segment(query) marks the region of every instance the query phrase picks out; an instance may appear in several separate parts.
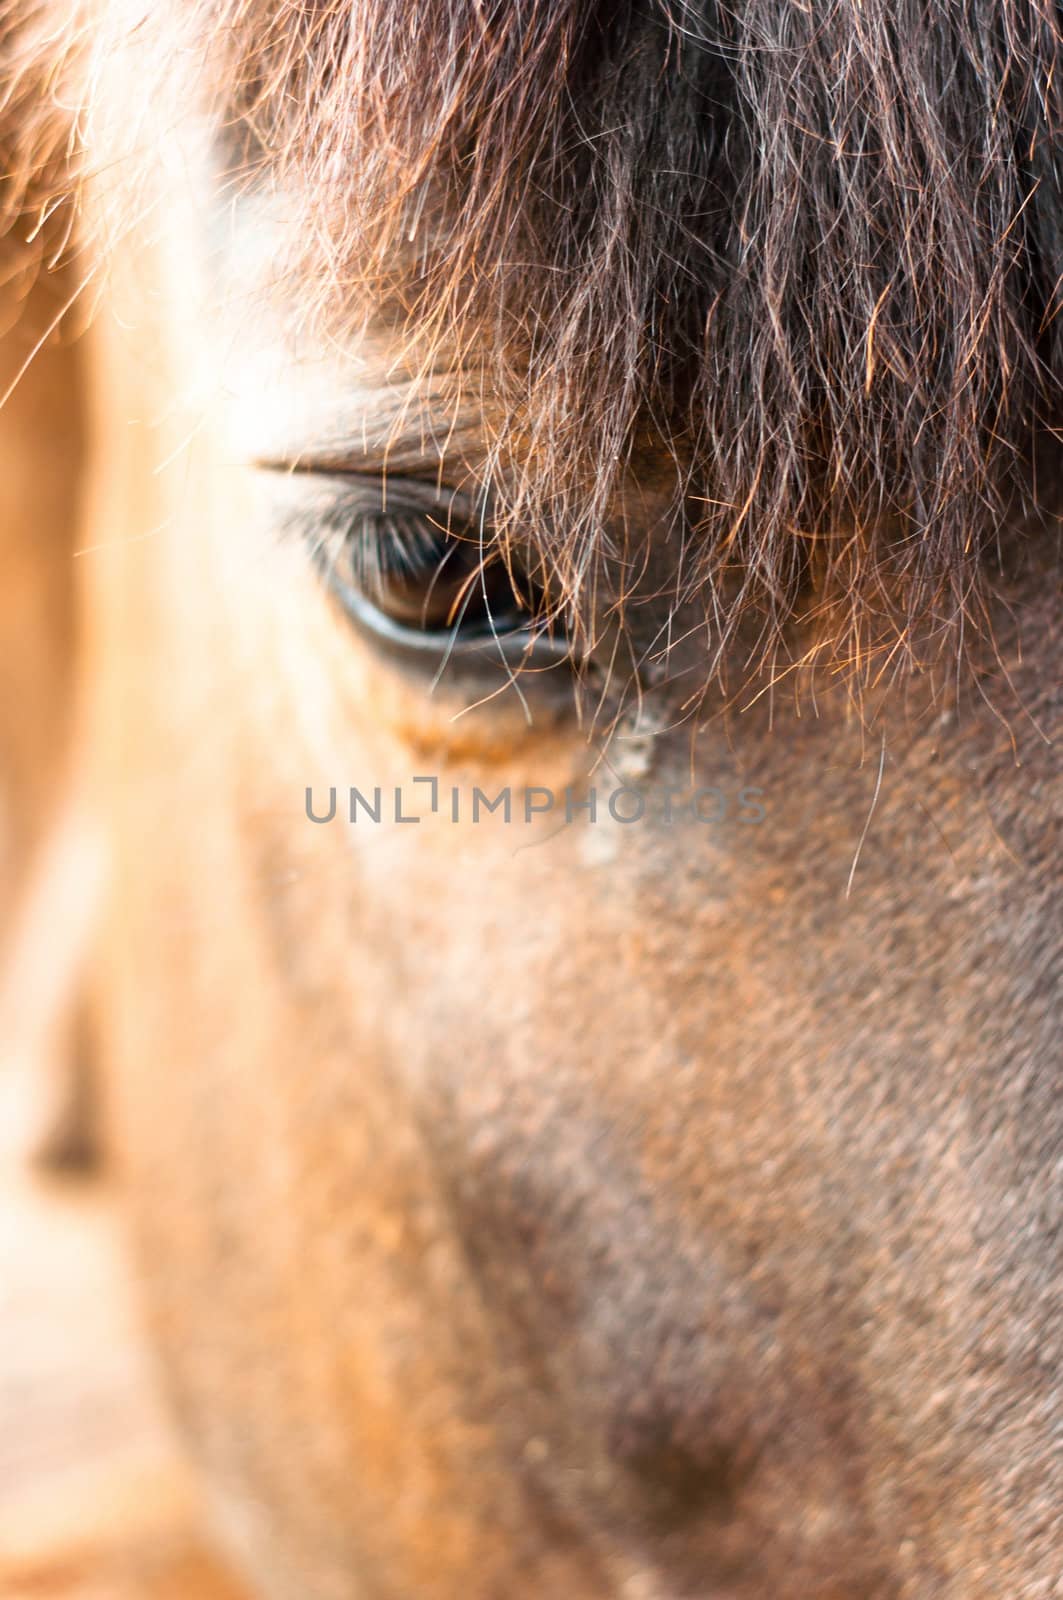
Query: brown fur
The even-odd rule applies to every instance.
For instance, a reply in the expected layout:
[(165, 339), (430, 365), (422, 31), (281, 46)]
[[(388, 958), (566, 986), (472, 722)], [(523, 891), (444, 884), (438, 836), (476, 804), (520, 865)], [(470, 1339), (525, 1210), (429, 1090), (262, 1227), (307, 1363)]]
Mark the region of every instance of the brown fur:
[[(92, 776), (114, 863), (99, 957), (110, 1115), (165, 1381), (221, 1537), (270, 1600), (1047, 1600), (1058, 1584), (1063, 1103), (1059, 1091), (1058, 588), (1051, 524), (1058, 235), (1058, 14), (1034, 4), (700, 8), (398, 5), (366, 4), (102, 11), (24, 51), (22, 151), (83, 104), (67, 188), (78, 190), (74, 240), (97, 310), (81, 346), (90, 441), (81, 519)], [(636, 667), (641, 699), (602, 741), (563, 670), (492, 687), (403, 665), (327, 598), (303, 551), (281, 537), (288, 501), (339, 470), (492, 488), (498, 536), (539, 549), (578, 614), (601, 682)], [(764, 793), (763, 825), (544, 820), (526, 830), (431, 815), (408, 827), (306, 821), (305, 785), (401, 786), (425, 771), (462, 790), (625, 781), (653, 792), (752, 785)], [(872, 646), (931, 652), (982, 607), (996, 646), (944, 689), (935, 674), (878, 681)], [(865, 672), (863, 717), (830, 673), (798, 699), (777, 690), (785, 650)], [(715, 671), (756, 686), (693, 731), (681, 719)]]

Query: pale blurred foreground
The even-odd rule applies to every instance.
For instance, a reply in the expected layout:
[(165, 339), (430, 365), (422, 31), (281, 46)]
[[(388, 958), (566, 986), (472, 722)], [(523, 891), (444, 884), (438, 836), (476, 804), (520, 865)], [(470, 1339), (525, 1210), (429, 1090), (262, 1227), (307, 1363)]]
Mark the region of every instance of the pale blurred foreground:
[(155, 1395), (133, 1301), (113, 1196), (103, 1178), (51, 1179), (33, 1173), (11, 1137), (11, 1097), (7, 1097), (8, 1127), (0, 1130), (0, 1595), (6, 1600), (239, 1600), (239, 1591), (212, 1562), (196, 1533), (196, 1509)]
[(0, 411), (0, 1595), (5, 1600), (237, 1600), (238, 1592), (213, 1564), (196, 1534), (196, 1510), (154, 1391), (120, 1235), (117, 1203), (106, 1176), (46, 1177), (30, 1158), (47, 1131), (66, 1152), (87, 1155), (89, 1139), (79, 1099), (87, 1059), (85, 981), (102, 870), (100, 850), (77, 802), (79, 677), (77, 509), (84, 460), (77, 342), (47, 334), (65, 297), (61, 274), (42, 284), (3, 265), (5, 297), (0, 318), (0, 397), (12, 391)]

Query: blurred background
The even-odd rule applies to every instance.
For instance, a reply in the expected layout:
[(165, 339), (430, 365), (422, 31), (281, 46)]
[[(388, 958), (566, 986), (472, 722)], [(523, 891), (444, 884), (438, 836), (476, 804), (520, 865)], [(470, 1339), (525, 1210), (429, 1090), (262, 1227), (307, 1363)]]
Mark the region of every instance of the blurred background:
[(237, 1600), (239, 1590), (210, 1558), (198, 1532), (199, 1516), (154, 1384), (124, 1244), (114, 1176), (99, 1131), (91, 1003), (92, 932), (104, 874), (102, 848), (84, 799), (79, 663), (87, 647), (78, 625), (79, 570), (78, 513), (86, 456), (82, 385), (82, 341), (63, 313), (72, 288), (63, 275), (36, 271), (48, 245), (42, 239), (37, 259), (0, 260), (0, 721), (0, 1597), (16, 1600)]

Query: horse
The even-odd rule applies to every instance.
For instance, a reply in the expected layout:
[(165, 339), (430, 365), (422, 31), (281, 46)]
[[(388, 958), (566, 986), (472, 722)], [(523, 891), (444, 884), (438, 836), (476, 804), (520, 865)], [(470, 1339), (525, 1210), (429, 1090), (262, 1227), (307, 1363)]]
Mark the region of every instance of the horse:
[[(1063, 1570), (1057, 1443), (1063, 1422), (1058, 708), (1063, 30), (1056, 0), (742, 0), (423, 0), (211, 0), (82, 6), (3, 6), (0, 101), (6, 298), (56, 304), (20, 367), (66, 329), (81, 440), (65, 535), (76, 552), (76, 792), (107, 859), (91, 940), (95, 1067), (166, 1389), (219, 1539), (257, 1594), (283, 1600), (695, 1600), (1048, 1600)], [(64, 432), (40, 422), (42, 493), (76, 460)], [(20, 559), (55, 559), (27, 518)]]

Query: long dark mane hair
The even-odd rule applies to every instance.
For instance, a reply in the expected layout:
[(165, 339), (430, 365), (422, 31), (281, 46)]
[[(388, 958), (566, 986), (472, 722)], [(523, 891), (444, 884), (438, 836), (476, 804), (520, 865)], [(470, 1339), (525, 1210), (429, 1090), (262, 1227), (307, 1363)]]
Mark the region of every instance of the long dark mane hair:
[[(675, 601), (702, 600), (721, 651), (740, 620), (756, 619), (758, 640), (771, 647), (795, 614), (816, 618), (832, 657), (857, 663), (980, 623), (980, 593), (1003, 536), (1055, 504), (1063, 262), (1063, 68), (1057, 0), (445, 0), (214, 0), (142, 24), (145, 84), (173, 74), (175, 28), (239, 177), (283, 183), (307, 200), (316, 255), (303, 263), (308, 293), (333, 322), (384, 308), (424, 359), (473, 368), (491, 421), (495, 524), (502, 539), (533, 530), (546, 567), (575, 608), (604, 561), (632, 555), (616, 511), (625, 483), (651, 470), (671, 494), (680, 541), (671, 569)], [(63, 43), (45, 4), (36, 20), (11, 5), (1, 77), (12, 215), (22, 209), (33, 175), (77, 172), (76, 142), (57, 128), (54, 56)]]

